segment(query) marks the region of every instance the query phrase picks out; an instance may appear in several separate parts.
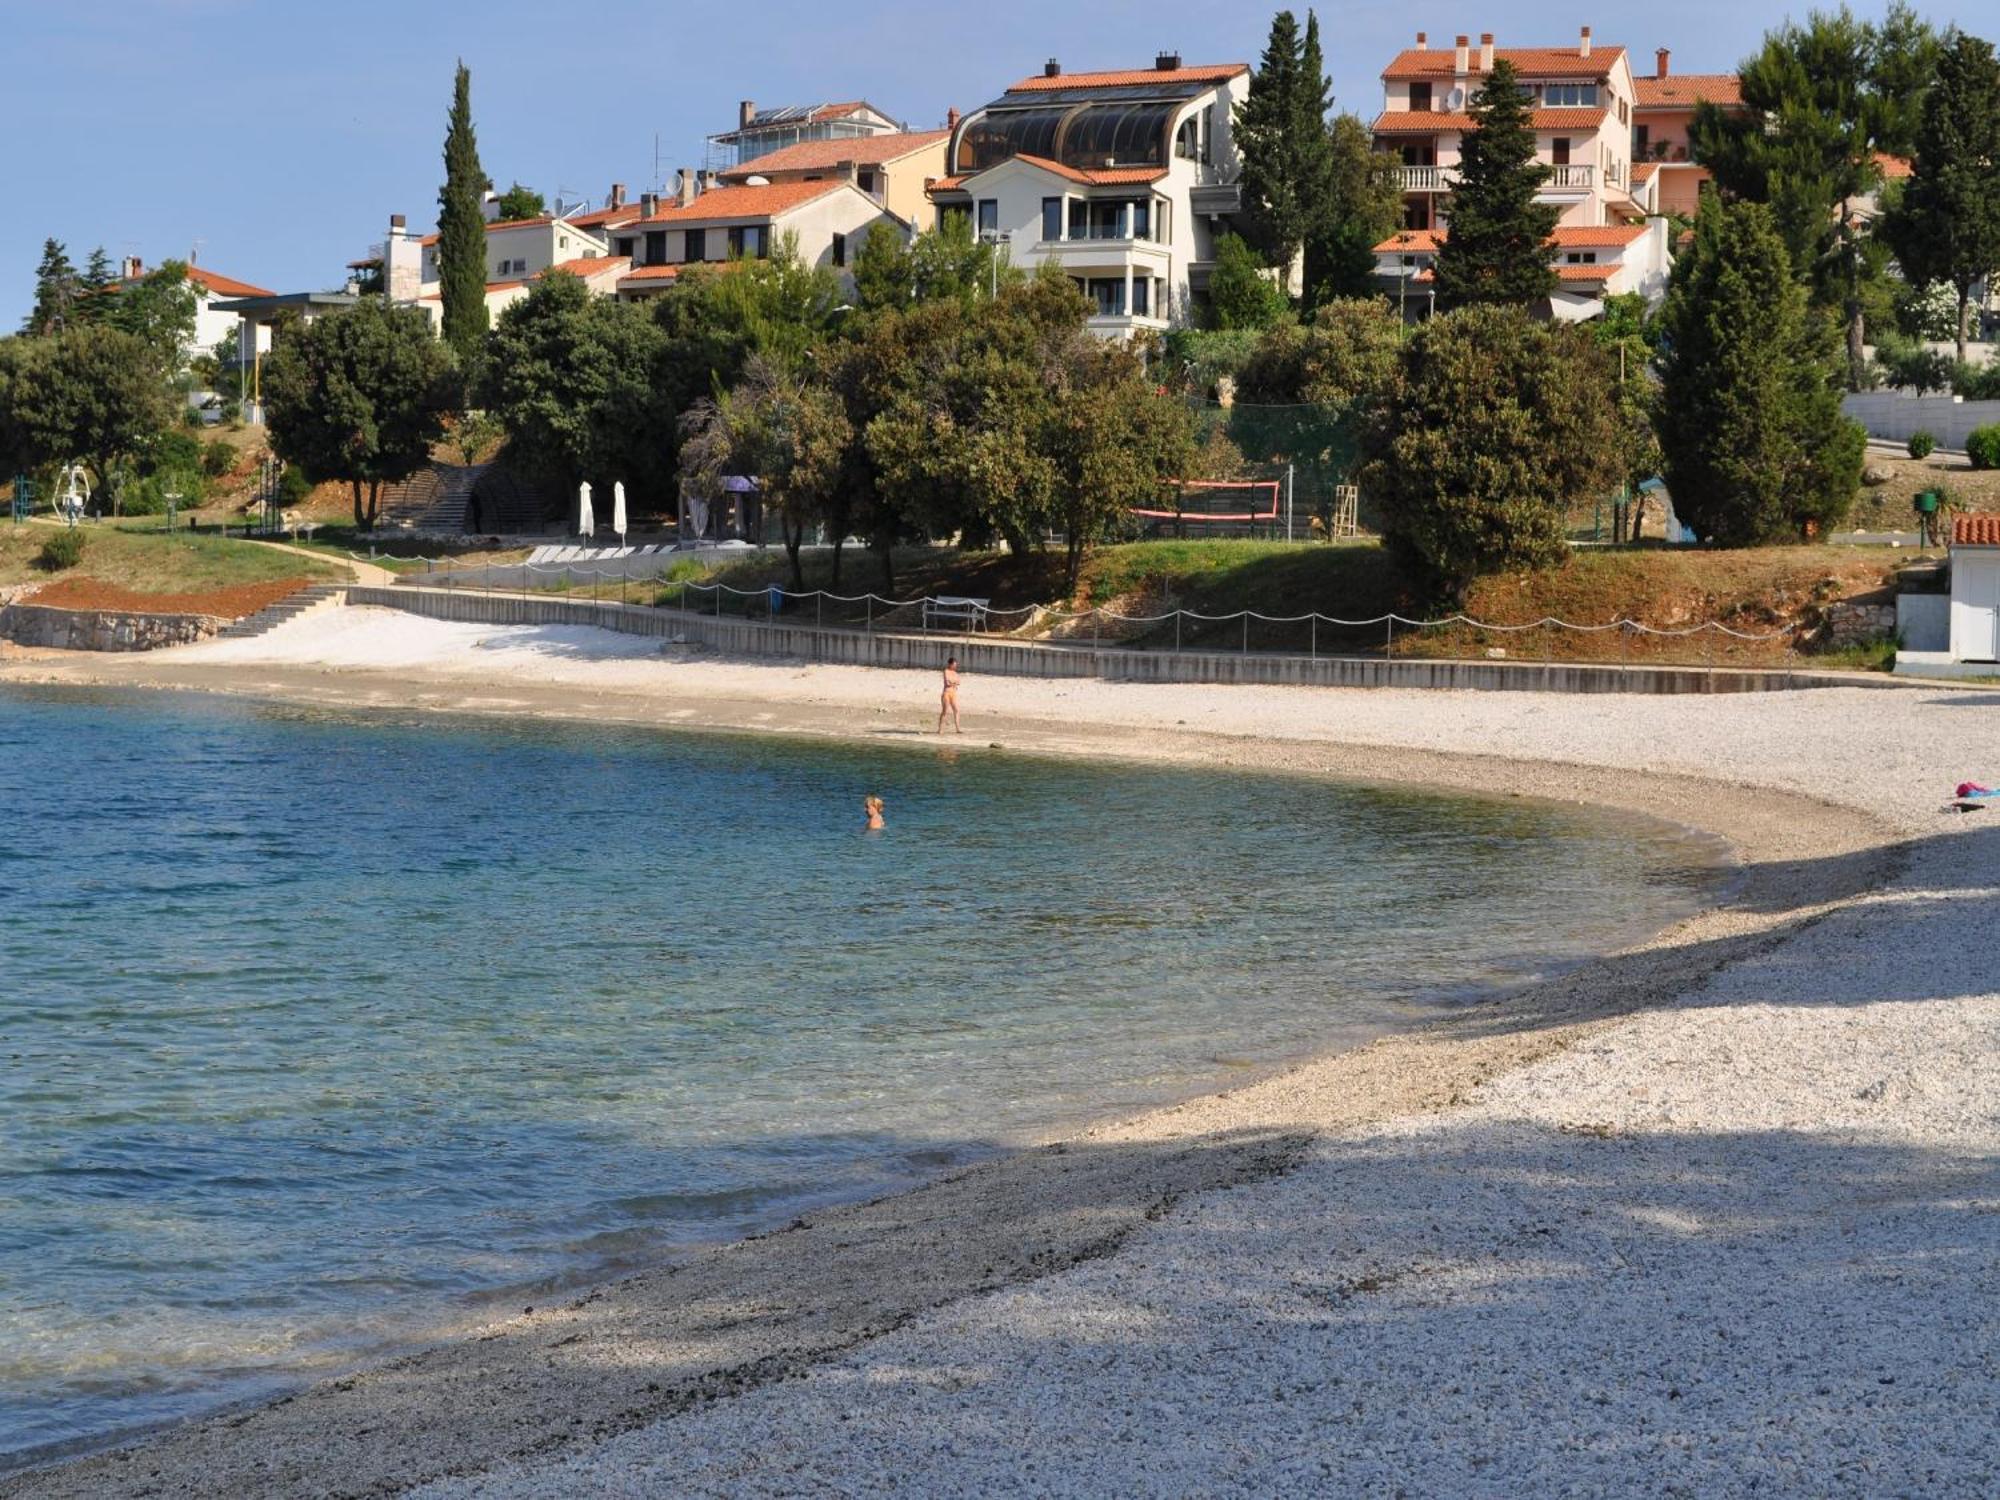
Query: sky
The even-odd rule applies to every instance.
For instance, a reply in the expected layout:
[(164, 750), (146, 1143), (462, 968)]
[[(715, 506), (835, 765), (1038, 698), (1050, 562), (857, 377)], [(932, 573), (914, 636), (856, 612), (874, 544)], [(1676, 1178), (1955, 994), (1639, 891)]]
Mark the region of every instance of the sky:
[[(282, 292), (336, 287), (399, 211), (420, 228), (433, 224), (454, 62), (469, 65), (481, 162), (501, 188), (516, 180), (554, 197), (600, 204), (613, 181), (639, 194), (661, 173), (701, 162), (705, 136), (732, 127), (740, 98), (766, 106), (864, 98), (916, 129), (940, 126), (948, 107), (975, 108), (1055, 55), (1068, 71), (1148, 66), (1158, 50), (1178, 50), (1188, 62), (1257, 61), (1275, 6), (1218, 0), (1013, 0), (967, 6), (948, 0), (752, 0), (732, 6), (676, 0), (595, 0), (575, 7), (546, 0), (339, 0), (93, 0), (88, 6), (0, 0), (0, 57), (7, 60), (0, 148), (0, 331), (25, 317), (44, 237), (62, 239), (79, 266), (93, 246), (153, 263), (190, 254), (214, 271)], [(1755, 0), (1611, 0), (1563, 14), (1519, 0), (1445, 0), (1417, 6), (1361, 0), (1320, 13), (1336, 105), (1371, 117), (1380, 104), (1379, 69), (1422, 28), (1437, 46), (1491, 29), (1501, 45), (1563, 45), (1590, 23), (1598, 45), (1624, 44), (1642, 75), (1665, 45), (1678, 72), (1729, 71), (1787, 11)], [(1922, 5), (1930, 20), (2000, 31), (1974, 14), (1996, 0), (1959, 0), (1968, 13)], [(1858, 0), (1856, 11), (1876, 16), (1887, 0)]]

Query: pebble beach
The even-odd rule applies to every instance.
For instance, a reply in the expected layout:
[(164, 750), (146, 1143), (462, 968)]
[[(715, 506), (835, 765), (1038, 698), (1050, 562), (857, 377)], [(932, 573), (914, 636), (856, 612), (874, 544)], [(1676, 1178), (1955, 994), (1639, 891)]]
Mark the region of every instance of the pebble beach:
[[(1647, 943), (1439, 1024), (1064, 1140), (470, 1332), (462, 1340), (110, 1454), (0, 1480), (0, 1495), (411, 1494), (422, 1496), (920, 1494), (1994, 1495), (2000, 1478), (2000, 814), (1944, 811), (1955, 782), (2000, 779), (2000, 693), (1960, 686), (1677, 697), (1202, 687), (968, 678), (963, 748), (1234, 765), (1591, 802), (1702, 828), (1731, 842), (1744, 870), (1733, 898)], [(0, 662), (0, 679), (201, 690), (328, 706), (565, 717), (906, 743), (930, 754), (931, 675), (734, 661), (588, 630), (445, 625), (387, 611), (343, 608), (249, 639), (116, 660), (46, 655)]]

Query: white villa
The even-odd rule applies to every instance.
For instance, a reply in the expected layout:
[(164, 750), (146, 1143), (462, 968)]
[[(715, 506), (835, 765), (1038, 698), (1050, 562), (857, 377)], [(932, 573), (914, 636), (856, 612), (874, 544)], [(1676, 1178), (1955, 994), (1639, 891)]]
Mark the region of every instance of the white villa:
[(929, 188), (940, 224), (950, 214), (967, 215), (980, 236), (1004, 245), (1012, 263), (1030, 270), (1049, 260), (1061, 266), (1096, 305), (1092, 329), (1115, 337), (1192, 321), (1195, 307), (1205, 295), (1215, 236), (1240, 208), (1239, 163), (1232, 140), (1233, 110), (1247, 95), (1251, 69), (1243, 63), (1187, 67), (1173, 54), (1161, 54), (1149, 70), (1064, 74), (1057, 61), (956, 123), (949, 138), (946, 174)]
[[(1550, 303), (1554, 317), (1579, 321), (1599, 314), (1603, 297), (1637, 292), (1654, 303), (1665, 295), (1671, 268), (1670, 221), (1660, 216), (1636, 222), (1599, 226), (1560, 225), (1553, 231), (1551, 258), (1560, 284)], [(1439, 246), (1449, 235), (1444, 229), (1401, 230), (1374, 246), (1381, 289), (1397, 298), (1406, 315), (1428, 311), (1434, 286), (1433, 268)]]
[[(225, 338), (238, 338), (240, 360), (246, 363), (270, 348), (270, 328), (253, 331), (253, 347), (244, 349), (242, 335), (244, 324), (241, 315), (227, 304), (237, 299), (273, 296), (267, 289), (221, 275), (191, 262), (186, 265), (185, 278), (194, 297), (195, 317), (193, 331), (182, 353), (183, 359), (199, 352), (210, 352)], [(112, 285), (114, 290), (138, 284), (149, 273), (139, 256), (125, 257), (119, 278)]]

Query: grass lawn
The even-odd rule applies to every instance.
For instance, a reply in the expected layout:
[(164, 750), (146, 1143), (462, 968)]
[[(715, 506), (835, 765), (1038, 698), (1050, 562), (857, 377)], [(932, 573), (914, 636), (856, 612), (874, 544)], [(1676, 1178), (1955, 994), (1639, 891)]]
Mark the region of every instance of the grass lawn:
[(103, 524), (82, 527), (86, 539), (81, 561), (76, 567), (54, 575), (43, 570), (34, 562), (46, 541), (60, 530), (50, 525), (0, 523), (0, 585), (83, 578), (141, 595), (194, 595), (250, 584), (268, 584), (285, 580), (340, 576), (338, 569), (248, 542), (177, 532), (172, 536)]
[[(1073, 596), (1063, 601), (1060, 558), (1049, 553), (1026, 557), (917, 548), (897, 554), (896, 597), (949, 593), (990, 599), (997, 610), (1064, 601), (1067, 608), (1152, 616), (1178, 609), (1205, 615), (1320, 615), (1359, 621), (1391, 613), (1423, 619), (1442, 612), (1421, 606), (1393, 558), (1374, 542), (1308, 546), (1244, 541), (1155, 541), (1105, 547), (1087, 559)], [(1483, 578), (1471, 589), (1464, 612), (1493, 625), (1525, 624), (1549, 615), (1577, 624), (1602, 624), (1624, 617), (1659, 630), (1684, 629), (1713, 619), (1747, 635), (1813, 627), (1832, 600), (1882, 597), (1910, 552), (1803, 546), (1714, 552), (1645, 545), (1630, 549), (1580, 549), (1561, 569)], [(1463, 626), (1421, 630), (1397, 626), (1396, 654), (1743, 665), (1804, 662), (1875, 669), (1887, 660), (1883, 647), (1865, 647), (1822, 660), (1792, 651), (1789, 640), (1742, 642), (1712, 634), (1678, 638), (1615, 632), (1485, 631)], [(1342, 627), (1273, 621), (1198, 621), (1182, 618), (1177, 639), (1183, 647), (1381, 653), (1389, 639), (1386, 626)], [(678, 563), (673, 577), (728, 584), (753, 596), (724, 596), (723, 613), (762, 618), (767, 606), (757, 591), (772, 583), (789, 585), (789, 565), (780, 553)], [(1025, 635), (1098, 635), (1143, 647), (1172, 648), (1175, 626), (1040, 620), (1021, 627)], [(918, 624), (918, 610), (810, 603), (794, 607), (831, 623)], [(848, 551), (838, 592), (885, 592), (876, 559)], [(832, 588), (830, 557), (807, 555), (807, 588)], [(656, 587), (655, 603), (677, 604), (681, 590)]]

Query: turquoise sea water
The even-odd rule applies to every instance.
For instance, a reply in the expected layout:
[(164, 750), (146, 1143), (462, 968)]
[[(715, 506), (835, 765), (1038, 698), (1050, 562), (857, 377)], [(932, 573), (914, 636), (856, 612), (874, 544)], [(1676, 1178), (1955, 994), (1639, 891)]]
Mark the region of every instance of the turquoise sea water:
[[(1069, 1121), (1204, 1088), (1653, 931), (1706, 899), (1722, 877), (1705, 840), (1572, 809), (1228, 773), (1071, 764), (977, 750), (940, 754), (552, 725), (347, 716), (187, 697), (0, 691), (0, 1456), (195, 1412), (467, 1317), (483, 1295), (569, 1282), (899, 1183)], [(886, 796), (889, 830), (862, 834), (859, 800)]]

